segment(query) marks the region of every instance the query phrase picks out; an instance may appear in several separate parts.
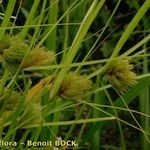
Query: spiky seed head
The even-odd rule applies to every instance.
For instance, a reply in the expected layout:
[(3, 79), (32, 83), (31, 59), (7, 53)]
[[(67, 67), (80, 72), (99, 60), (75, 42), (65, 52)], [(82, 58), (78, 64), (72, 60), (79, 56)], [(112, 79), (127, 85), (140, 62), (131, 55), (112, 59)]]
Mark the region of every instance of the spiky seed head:
[(66, 98), (79, 99), (83, 99), (89, 90), (91, 89), (92, 85), (92, 81), (88, 79), (86, 75), (80, 75), (72, 73), (69, 73), (64, 79), (61, 84), (59, 94), (61, 97)]
[(55, 59), (55, 55), (54, 52), (50, 51), (47, 51), (43, 48), (45, 47), (41, 47), (37, 46), (32, 50), (31, 49), (31, 53), (30, 51), (29, 53), (24, 59), (21, 64), (22, 68), (26, 68), (32, 66), (42, 66), (49, 65), (53, 63)]
[(137, 75), (131, 70), (133, 69), (133, 65), (129, 64), (129, 62), (127, 58), (122, 58), (124, 59), (118, 58), (114, 60), (113, 60), (111, 64), (108, 68), (106, 72), (107, 76), (109, 81), (112, 86), (113, 87), (121, 93), (122, 93), (126, 92), (129, 88), (130, 87), (136, 84), (138, 82), (136, 81)]
[(16, 70), (19, 66), (24, 57), (26, 52), (27, 52), (28, 49), (28, 45), (23, 42), (19, 37), (20, 36), (14, 36), (4, 35), (4, 36), (0, 42), (0, 54), (2, 62), (7, 66), (10, 71)]

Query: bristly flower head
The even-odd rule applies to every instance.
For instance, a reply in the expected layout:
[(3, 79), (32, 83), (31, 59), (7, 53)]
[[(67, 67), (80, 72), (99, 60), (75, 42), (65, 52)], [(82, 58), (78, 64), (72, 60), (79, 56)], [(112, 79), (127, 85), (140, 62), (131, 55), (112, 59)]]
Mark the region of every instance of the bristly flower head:
[(133, 65), (129, 64), (128, 59), (126, 58), (120, 59), (122, 58), (118, 58), (114, 60), (113, 60), (111, 64), (108, 68), (106, 72), (108, 79), (112, 86), (113, 87), (121, 93), (122, 93), (126, 92), (129, 88), (130, 87), (136, 84), (138, 82), (136, 81), (137, 75), (131, 70), (133, 69)]
[(78, 75), (73, 73), (69, 73), (64, 79), (62, 82), (61, 86), (60, 87), (59, 95), (64, 98), (80, 99), (84, 98), (84, 97), (91, 88), (92, 86), (92, 81), (87, 78), (87, 76), (83, 75)]
[(30, 50), (32, 51), (28, 53), (28, 54), (24, 59), (21, 64), (22, 68), (26, 68), (32, 66), (43, 66), (52, 64), (54, 62), (55, 58), (54, 52), (50, 51), (46, 51), (43, 47), (36, 46), (33, 50)]
[(1, 62), (2, 60), (3, 64), (5, 64), (8, 69), (12, 71), (17, 68), (18, 68), (28, 49), (28, 45), (23, 42), (18, 36), (14, 36), (4, 35), (4, 36), (0, 42), (0, 52)]

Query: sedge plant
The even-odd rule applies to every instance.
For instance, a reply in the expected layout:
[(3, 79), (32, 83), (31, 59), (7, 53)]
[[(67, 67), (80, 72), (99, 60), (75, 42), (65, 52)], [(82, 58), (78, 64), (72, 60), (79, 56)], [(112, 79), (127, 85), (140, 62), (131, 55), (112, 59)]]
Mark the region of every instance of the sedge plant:
[[(147, 150), (150, 144), (149, 119), (150, 115), (149, 108), (149, 95), (150, 75), (148, 70), (149, 64), (148, 41), (150, 40), (148, 19), (147, 15), (150, 5), (150, 1), (146, 0), (141, 4), (133, 1), (126, 3), (128, 9), (134, 8), (135, 10), (131, 20), (127, 20), (127, 26), (119, 31), (118, 27), (113, 29), (115, 22), (115, 17), (123, 2), (121, 0), (113, 2), (114, 6), (112, 9), (105, 0), (66, 0), (62, 1), (58, 0), (36, 0), (32, 2), (25, 0), (21, 1), (11, 0), (6, 1), (8, 2), (0, 1), (0, 76), (0, 137), (1, 143), (12, 141), (18, 144), (0, 144), (1, 149), (69, 149), (78, 149), (82, 148), (89, 149), (119, 149), (126, 150), (136, 146), (134, 145), (130, 146), (130, 141), (126, 140), (125, 126), (136, 131), (137, 135), (141, 135), (143, 146), (139, 144), (143, 150)], [(109, 128), (112, 124), (116, 127), (119, 134), (116, 135), (119, 142), (117, 144), (105, 141), (105, 137), (109, 136)], [(62, 144), (57, 146), (56, 141), (69, 141), (71, 140), (77, 143), (73, 145)], [(28, 139), (38, 143), (29, 145), (27, 143)], [(51, 144), (40, 145), (40, 143), (48, 140)], [(129, 120), (125, 120), (121, 115), (128, 115)], [(136, 108), (131, 110), (132, 103), (136, 103)], [(127, 43), (131, 41), (137, 38), (132, 45)], [(140, 38), (134, 37), (135, 34), (141, 34)], [(140, 117), (142, 122), (139, 121), (136, 115)], [(141, 100), (138, 110), (138, 100)], [(16, 22), (21, 18), (21, 23)], [(145, 95), (139, 92), (143, 90)], [(138, 68), (143, 67), (142, 71)], [(140, 139), (136, 139), (139, 143)]]

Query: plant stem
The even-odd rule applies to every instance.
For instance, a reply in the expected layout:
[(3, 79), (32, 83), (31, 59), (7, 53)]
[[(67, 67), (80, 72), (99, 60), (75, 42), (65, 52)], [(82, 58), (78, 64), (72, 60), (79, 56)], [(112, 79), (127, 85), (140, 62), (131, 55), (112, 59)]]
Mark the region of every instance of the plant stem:
[[(57, 22), (58, 8), (59, 1), (57, 0), (49, 0), (50, 6), (52, 5), (52, 7), (50, 9), (48, 19), (48, 24), (55, 24)], [(56, 51), (56, 47), (57, 43), (56, 45), (57, 39), (57, 27), (54, 29), (53, 30), (49, 35), (46, 40), (46, 45), (49, 50), (53, 50)]]
[[(9, 24), (10, 19), (15, 5), (16, 1), (17, 0), (9, 0), (8, 2), (6, 11), (2, 22), (1, 27), (7, 27)], [(6, 31), (6, 29), (2, 29), (4, 30), (0, 30), (0, 42), (3, 37)]]
[[(34, 46), (36, 42), (37, 36), (39, 34), (40, 30), (40, 26), (37, 26), (35, 29), (34, 33), (31, 40), (30, 46), (29, 50), (30, 49)], [(44, 10), (46, 6), (46, 0), (43, 0), (43, 4), (42, 7), (41, 12), (38, 18), (37, 25), (41, 25), (42, 23), (42, 22), (44, 15), (45, 11)]]
[(29, 27), (25, 27), (26, 26), (31, 25), (31, 24), (33, 20), (38, 6), (40, 2), (40, 0), (35, 0), (33, 4), (29, 14), (24, 25), (24, 27), (22, 30), (20, 34), (21, 38), (24, 40), (26, 36), (29, 29)]
[[(101, 148), (101, 136), (102, 128), (99, 128), (99, 130), (93, 134), (93, 139), (92, 137), (93, 141), (92, 139), (92, 145), (93, 149), (98, 150), (102, 149)], [(104, 98), (105, 98), (103, 93), (102, 92), (98, 92), (94, 94), (94, 104), (103, 104), (104, 100)], [(95, 109), (93, 109), (93, 118), (101, 117), (101, 114), (99, 110)], [(96, 87), (97, 89), (100, 85), (100, 78), (101, 77), (97, 76)]]
[(9, 77), (9, 71), (6, 69), (5, 69), (2, 79), (0, 83), (0, 93), (3, 93), (4, 88), (7, 81)]
[[(99, 11), (103, 5), (105, 1), (106, 0), (101, 0), (98, 4), (97, 0), (95, 0), (92, 4), (83, 20), (81, 25), (77, 33), (70, 49), (66, 55), (66, 59), (65, 57), (63, 64), (71, 64), (79, 48), (81, 43), (87, 32), (90, 26), (94, 20), (97, 15)], [(69, 68), (62, 68), (59, 73), (55, 81), (50, 93), (50, 98), (53, 98), (57, 93), (59, 89), (61, 83), (63, 79), (69, 70)]]

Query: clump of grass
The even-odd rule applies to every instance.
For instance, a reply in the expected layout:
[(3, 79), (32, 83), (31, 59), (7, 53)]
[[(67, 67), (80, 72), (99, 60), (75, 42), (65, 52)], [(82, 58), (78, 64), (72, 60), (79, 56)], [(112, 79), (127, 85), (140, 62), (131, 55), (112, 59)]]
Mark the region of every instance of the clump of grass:
[[(117, 10), (121, 1), (119, 0), (110, 18), (108, 13), (106, 18), (109, 18), (101, 33), (97, 32), (93, 34), (90, 28), (96, 17), (100, 17), (99, 12), (102, 8), (105, 15), (105, 0), (86, 0), (76, 0), (64, 2), (52, 0), (50, 7), (46, 0), (40, 2), (40, 0), (34, 1), (29, 11), (23, 4), (21, 8), (22, 13), (26, 18), (25, 24), (21, 28), (14, 24), (12, 24), (10, 20), (16, 0), (11, 0), (8, 4), (0, 29), (0, 62), (2, 62), (2, 66), (0, 69), (0, 110), (2, 117), (0, 117), (0, 137), (5, 140), (9, 141), (18, 138), (16, 135), (21, 133), (23, 127), (25, 132), (18, 137), (23, 141), (30, 139), (35, 141), (42, 140), (50, 140), (55, 141), (59, 135), (65, 139), (78, 139), (79, 146), (90, 146), (87, 148), (92, 149), (91, 143), (96, 144), (94, 148), (101, 148), (103, 143), (98, 139), (94, 141), (96, 139), (90, 137), (96, 137), (100, 138), (101, 133), (96, 131), (102, 131), (103, 127), (111, 120), (117, 121), (121, 137), (122, 147), (117, 148), (125, 150), (125, 142), (123, 136), (123, 130), (120, 123), (121, 122), (140, 130), (144, 135), (149, 134), (143, 130), (127, 105), (137, 97), (140, 89), (149, 86), (149, 75), (138, 76), (133, 72), (134, 65), (129, 63), (128, 55), (132, 53), (143, 44), (149, 40), (149, 35), (120, 56), (120, 51), (142, 18), (150, 6), (149, 0), (146, 0), (135, 15), (125, 30), (115, 47), (109, 59), (93, 60), (93, 53), (95, 52), (97, 57), (97, 51), (99, 41), (103, 36), (103, 34), (109, 26)], [(119, 118), (118, 112), (121, 111), (129, 111), (132, 117), (138, 126), (135, 126)], [(123, 95), (118, 94), (120, 98), (113, 100), (105, 90), (112, 87)], [(146, 57), (149, 55), (142, 55), (142, 50), (139, 55), (133, 54), (133, 57)], [(103, 75), (106, 75), (108, 79), (103, 86)], [(71, 109), (79, 105), (81, 109), (77, 113), (76, 109)], [(80, 131), (75, 124), (83, 124)], [(106, 62), (104, 66), (101, 64), (95, 67), (94, 64)], [(78, 8), (83, 12), (82, 17), (78, 12)], [(89, 31), (90, 38), (84, 39)], [(6, 33), (6, 29), (11, 29), (10, 34)], [(140, 77), (145, 79), (139, 81), (139, 85), (137, 81)], [(74, 35), (74, 37), (69, 39), (69, 35)], [(110, 100), (110, 105), (108, 105), (107, 98)], [(75, 28), (71, 25), (80, 25)], [(60, 21), (64, 27), (59, 26)], [(84, 41), (92, 39), (89, 43)], [(76, 56), (81, 52), (81, 57)], [(59, 10), (60, 5), (64, 9)], [(86, 62), (89, 58), (92, 62)], [(59, 126), (65, 126), (65, 130)], [(109, 82), (112, 85), (105, 85)], [(42, 8), (38, 5), (42, 3)], [(112, 35), (113, 40), (110, 41), (116, 41)], [(81, 59), (82, 62), (76, 62)], [(55, 52), (50, 49), (54, 48)], [(84, 52), (85, 48), (88, 53)], [(47, 22), (53, 24), (46, 24)], [(27, 149), (28, 147), (21, 147)], [(96, 43), (94, 42), (97, 37)], [(75, 135), (73, 132), (75, 129)], [(120, 57), (125, 56), (126, 58)], [(78, 22), (79, 20), (83, 22)]]

